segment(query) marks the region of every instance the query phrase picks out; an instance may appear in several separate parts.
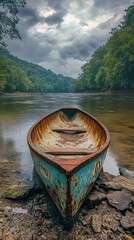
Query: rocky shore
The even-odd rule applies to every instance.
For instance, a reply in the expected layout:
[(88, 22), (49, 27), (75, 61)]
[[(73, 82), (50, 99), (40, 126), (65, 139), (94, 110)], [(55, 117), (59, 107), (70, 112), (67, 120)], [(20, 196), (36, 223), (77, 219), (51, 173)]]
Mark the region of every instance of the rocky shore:
[(116, 177), (102, 171), (92, 191), (86, 199), (78, 214), (78, 216), (74, 223), (73, 227), (71, 231), (67, 231), (63, 225), (61, 217), (56, 207), (47, 193), (40, 184), (22, 181), (17, 183), (6, 190), (3, 196), (0, 200), (0, 240), (74, 240), (107, 240), (111, 239), (120, 240), (134, 240), (134, 211), (133, 207), (134, 201), (134, 180), (121, 176)]

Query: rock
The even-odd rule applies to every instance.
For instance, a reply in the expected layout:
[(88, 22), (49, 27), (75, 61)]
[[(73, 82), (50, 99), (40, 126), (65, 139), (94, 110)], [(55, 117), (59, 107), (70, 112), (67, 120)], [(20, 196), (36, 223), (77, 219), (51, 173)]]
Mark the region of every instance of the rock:
[(38, 226), (42, 225), (43, 221), (44, 223), (44, 219), (42, 218), (40, 219), (38, 219), (35, 221), (37, 225), (40, 225)]
[(53, 226), (54, 226), (52, 221), (48, 220), (45, 220), (44, 224), (45, 222), (45, 227), (49, 229), (53, 228)]
[(35, 233), (33, 233), (32, 238), (32, 240), (37, 240), (37, 234)]
[(100, 182), (110, 181), (114, 179), (112, 178), (116, 177), (112, 175), (107, 172), (103, 172), (103, 170), (100, 174), (98, 180), (97, 178), (97, 183)]
[(86, 221), (82, 220), (81, 222), (83, 226), (86, 226), (87, 225)]
[(119, 168), (120, 175), (121, 175), (127, 178), (132, 179), (134, 178), (134, 172), (124, 168)]
[(124, 229), (131, 230), (132, 229), (133, 231), (134, 227), (134, 213), (132, 213), (128, 211), (127, 211), (125, 216), (123, 216), (121, 220), (120, 221), (120, 222)]
[(90, 206), (91, 207), (99, 203), (103, 200), (105, 199), (105, 194), (98, 191), (94, 191), (96, 192), (92, 192), (87, 198), (87, 200)]
[[(71, 232), (70, 232), (63, 230), (63, 231), (59, 233), (59, 235), (57, 239), (59, 240), (68, 239), (68, 240), (71, 239)], [(77, 231), (75, 234), (76, 236), (77, 237)], [(77, 238), (76, 238), (76, 239), (77, 239)]]
[(124, 235), (123, 236), (124, 240), (133, 240), (134, 238), (126, 234)]
[(22, 199), (26, 197), (27, 197), (30, 192), (34, 187), (34, 186), (33, 182), (28, 181), (26, 182), (21, 182), (20, 184), (20, 182), (8, 188), (4, 194), (5, 199), (6, 198), (13, 199)]
[(110, 216), (106, 213), (104, 214), (103, 215), (103, 220), (106, 221), (106, 219)]
[(116, 215), (114, 216), (113, 216), (116, 221), (117, 219), (117, 221), (121, 219), (121, 215)]
[(38, 211), (42, 212), (42, 207), (39, 205), (35, 205), (34, 207), (33, 205), (33, 209), (36, 213)]
[(106, 214), (103, 215), (103, 220), (110, 225), (112, 225), (113, 219), (110, 215)]
[(41, 240), (48, 240), (47, 236), (43, 235), (41, 235)]
[(43, 213), (47, 211), (48, 207), (49, 206), (45, 203), (44, 203), (40, 205), (36, 205), (32, 208), (36, 211), (40, 211), (43, 212)]
[(106, 205), (107, 203), (104, 201), (101, 202), (102, 205)]
[(28, 210), (26, 209), (24, 209), (20, 207), (21, 208), (16, 207), (12, 209), (12, 212), (15, 214), (27, 214), (28, 212)]
[(84, 220), (88, 226), (91, 222), (91, 220), (92, 216), (90, 212), (84, 217)]
[[(0, 240), (6, 239), (11, 240), (15, 239), (18, 240), (25, 239), (32, 240), (45, 240), (49, 239), (54, 240), (106, 240), (132, 240), (133, 223), (134, 221), (132, 212), (133, 208), (123, 212), (116, 208), (110, 205), (109, 202), (111, 200), (113, 205), (120, 205), (124, 199), (124, 195), (118, 199), (118, 191), (120, 194), (124, 193), (132, 199), (132, 191), (128, 191), (121, 186), (121, 190), (112, 191), (113, 196), (112, 200), (108, 194), (111, 194), (111, 187), (109, 193), (106, 191), (109, 190), (106, 186), (104, 192), (101, 184), (105, 184), (105, 187), (107, 182), (111, 182), (113, 183), (116, 178), (107, 173), (103, 173), (100, 177), (97, 184), (95, 183), (96, 186), (98, 186), (98, 190), (94, 187), (86, 202), (82, 207), (78, 214), (78, 218), (74, 222), (73, 227), (71, 231), (65, 231), (61, 217), (58, 213), (57, 209), (48, 194), (38, 190), (34, 192), (34, 196), (30, 195), (26, 200), (17, 201), (13, 201), (8, 199), (3, 198), (0, 202)], [(128, 208), (132, 207), (132, 203), (128, 204)], [(92, 203), (94, 206), (91, 210), (91, 205)], [(17, 186), (23, 183), (18, 183)], [(108, 195), (110, 200), (108, 202)], [(35, 188), (31, 190), (29, 191), (35, 190)]]
[(107, 234), (103, 232), (102, 233), (102, 238), (100, 239), (105, 240), (109, 239), (107, 238)]
[(124, 229), (122, 227), (118, 227), (118, 230), (120, 233), (124, 233)]
[(3, 240), (2, 234), (2, 230), (0, 230), (0, 240)]
[(104, 222), (103, 225), (104, 229), (109, 230), (110, 229), (110, 225), (108, 223)]
[(125, 189), (129, 190), (130, 192), (134, 192), (134, 181), (133, 179), (129, 179), (125, 177), (121, 176), (116, 176), (118, 177), (113, 178), (111, 182), (111, 179), (110, 181), (106, 181), (100, 182), (99, 183), (100, 186), (106, 188), (104, 189), (109, 189), (120, 190), (124, 188)]
[(4, 223), (4, 218), (0, 218), (0, 223)]
[(20, 240), (21, 238), (21, 234), (19, 233), (16, 235), (15, 235), (13, 239), (16, 240)]
[(118, 210), (124, 210), (129, 208), (129, 205), (132, 201), (132, 196), (129, 192), (121, 191), (114, 191), (116, 192), (108, 193), (106, 196), (107, 199), (110, 205), (114, 207)]
[(6, 206), (4, 209), (4, 215), (7, 216), (11, 213), (12, 210), (10, 206)]
[(92, 214), (91, 225), (91, 226), (94, 232), (96, 233), (100, 233), (101, 231), (101, 224), (102, 226), (101, 216), (98, 214), (94, 214), (93, 216)]

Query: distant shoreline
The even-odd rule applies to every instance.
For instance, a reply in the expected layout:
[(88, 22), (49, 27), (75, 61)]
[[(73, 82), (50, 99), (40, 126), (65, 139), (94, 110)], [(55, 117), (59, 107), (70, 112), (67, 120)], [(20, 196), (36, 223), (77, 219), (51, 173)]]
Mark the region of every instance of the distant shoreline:
[(110, 94), (134, 94), (134, 89), (129, 89), (123, 90), (125, 89), (122, 89), (118, 90), (110, 90), (103, 92), (98, 92), (94, 91), (88, 92), (63, 92), (64, 93), (60, 92), (61, 93), (57, 92), (54, 93), (54, 92), (41, 93), (37, 92), (38, 93), (28, 92), (20, 92), (6, 93), (0, 92), (0, 97), (11, 96), (27, 96), (38, 95), (53, 94), (74, 94), (72, 93), (77, 94), (100, 94), (104, 95), (107, 94), (105, 95)]

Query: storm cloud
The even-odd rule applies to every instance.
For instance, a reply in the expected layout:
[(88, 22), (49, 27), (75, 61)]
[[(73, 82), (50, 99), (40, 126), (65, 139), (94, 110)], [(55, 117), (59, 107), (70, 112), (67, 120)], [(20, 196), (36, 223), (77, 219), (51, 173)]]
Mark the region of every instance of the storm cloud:
[(45, 0), (31, 1), (27, 0), (27, 4), (25, 8), (20, 10), (19, 15), (19, 22), (18, 27), (22, 40), (8, 40), (8, 48), (11, 53), (12, 54), (20, 58), (40, 65), (57, 73), (61, 73), (68, 76), (77, 77), (81, 70), (81, 66), (87, 61), (88, 61), (96, 49), (101, 45), (105, 44), (110, 35), (109, 34), (112, 27), (116, 27), (122, 20), (124, 14), (124, 10), (133, 3), (133, 0), (111, 0), (80, 0), (78, 1), (74, 0), (70, 1), (66, 0), (61, 1), (57, 0)]

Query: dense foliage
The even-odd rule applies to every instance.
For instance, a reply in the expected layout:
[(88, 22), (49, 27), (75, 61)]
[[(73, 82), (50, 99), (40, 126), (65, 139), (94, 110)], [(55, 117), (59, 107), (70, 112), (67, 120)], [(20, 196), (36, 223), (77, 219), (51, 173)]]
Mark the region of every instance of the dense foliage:
[(107, 42), (104, 46), (100, 46), (94, 53), (91, 58), (89, 62), (82, 66), (82, 72), (79, 76), (77, 80), (75, 81), (74, 86), (76, 92), (87, 91), (103, 90), (114, 89), (129, 89), (134, 88), (134, 4), (125, 11), (126, 13), (121, 24), (117, 28), (113, 28), (111, 32), (111, 36)]
[(18, 23), (19, 19), (17, 15), (18, 15), (19, 8), (23, 7), (26, 5), (26, 1), (24, 0), (1, 0), (0, 3), (0, 46), (6, 46), (6, 44), (5, 42), (7, 38), (12, 39), (21, 38), (18, 30), (16, 27), (16, 26)]
[(2, 48), (0, 48), (0, 92), (12, 92), (16, 91), (23, 92), (42, 92), (40, 93), (47, 92), (70, 92), (72, 91), (73, 79), (68, 77), (66, 77), (61, 74), (57, 75), (53, 72), (35, 64), (29, 63), (11, 55), (5, 50)]

